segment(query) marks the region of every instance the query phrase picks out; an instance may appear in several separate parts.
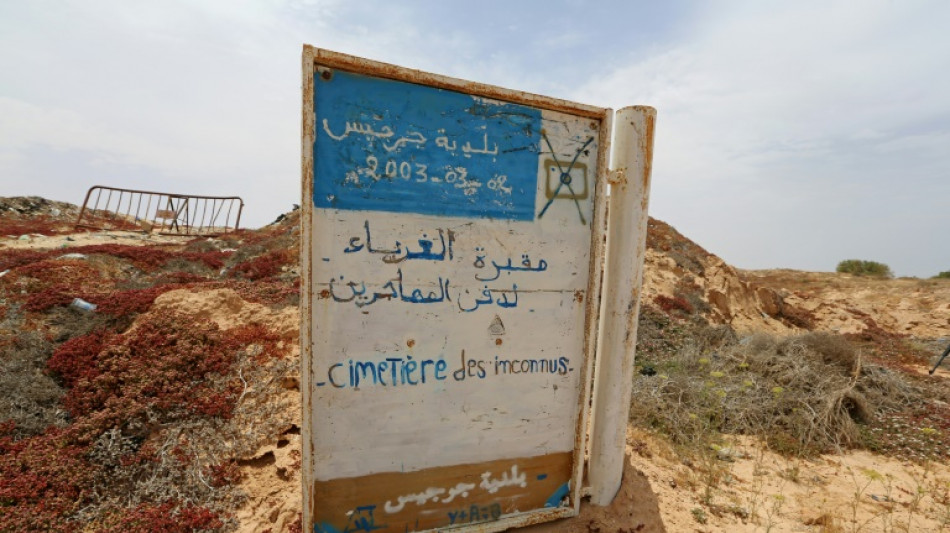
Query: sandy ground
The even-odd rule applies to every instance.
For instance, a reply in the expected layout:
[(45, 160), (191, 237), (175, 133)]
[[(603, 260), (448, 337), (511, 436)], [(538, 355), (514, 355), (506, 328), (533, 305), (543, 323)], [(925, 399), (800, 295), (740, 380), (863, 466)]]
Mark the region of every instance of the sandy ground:
[[(785, 531), (944, 531), (950, 516), (950, 469), (940, 464), (916, 465), (865, 452), (821, 457), (811, 461), (787, 459), (765, 450), (759, 442), (748, 438), (735, 439), (732, 445), (711, 456), (709, 463), (686, 465), (674, 459), (673, 453), (659, 441), (640, 431), (631, 430), (629, 434), (630, 467), (625, 474), (624, 487), (631, 483), (645, 485), (640, 479), (626, 480), (631, 470), (644, 475), (653, 494), (645, 496), (641, 493), (632, 496), (643, 501), (655, 500), (666, 531), (728, 532)], [(625, 523), (610, 520), (601, 531), (637, 530), (638, 523), (649, 523), (643, 516), (633, 516)], [(629, 497), (621, 492), (617, 499), (624, 500)], [(621, 502), (622, 507), (637, 506)], [(607, 513), (592, 511), (593, 516)]]
[(950, 469), (940, 464), (916, 465), (862, 451), (819, 458), (811, 461), (787, 459), (767, 451), (757, 440), (738, 438), (725, 454), (719, 452), (709, 464), (688, 466), (676, 462), (660, 443), (643, 433), (632, 430), (630, 437), (636, 451), (631, 460), (635, 467), (646, 475), (659, 500), (660, 513), (668, 531), (746, 532), (769, 531), (944, 531), (950, 516), (948, 493)]
[(820, 329), (842, 333), (857, 333), (866, 328), (866, 316), (888, 331), (925, 338), (950, 338), (950, 279), (918, 279), (906, 278), (885, 280), (834, 273), (808, 272), (780, 269), (775, 270), (739, 271), (744, 280), (780, 291), (786, 302), (806, 310), (813, 314)]
[(579, 517), (528, 528), (527, 532), (670, 532), (724, 533), (741, 532), (926, 532), (950, 530), (950, 467), (940, 464), (917, 465), (866, 452), (822, 456), (813, 460), (788, 459), (770, 452), (757, 440), (745, 437), (737, 438), (728, 446), (710, 454), (708, 459), (685, 463), (660, 439), (631, 427), (628, 431), (627, 460), (621, 489), (611, 506), (599, 507), (585, 502)]
[(11, 237), (7, 236), (0, 236), (0, 249), (41, 249), (64, 248), (101, 244), (118, 244), (138, 246), (166, 244), (184, 244), (196, 237), (192, 236), (169, 236), (139, 232), (127, 232), (111, 231), (109, 232), (91, 232), (49, 236), (35, 235), (26, 235), (25, 239), (20, 236)]

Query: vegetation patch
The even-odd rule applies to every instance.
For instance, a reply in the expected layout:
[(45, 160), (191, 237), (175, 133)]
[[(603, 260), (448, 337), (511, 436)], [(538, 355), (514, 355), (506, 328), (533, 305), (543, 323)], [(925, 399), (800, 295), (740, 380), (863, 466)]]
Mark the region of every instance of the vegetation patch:
[(693, 306), (684, 298), (680, 296), (669, 297), (661, 294), (654, 297), (654, 304), (666, 313), (671, 314), (675, 312), (680, 312), (687, 315), (692, 313), (694, 310)]
[[(296, 270), (297, 214), (263, 230), (194, 240), (185, 244), (136, 246), (105, 244), (43, 250), (0, 249), (0, 391), (0, 531), (228, 531), (237, 526), (233, 511), (242, 504), (240, 458), (252, 456), (262, 445), (300, 421), (290, 415), (295, 391), (299, 390), (298, 363), (290, 356), (297, 340), (294, 335), (277, 334), (261, 324), (245, 324), (225, 332), (212, 322), (176, 313), (135, 319), (148, 311), (158, 295), (171, 290), (232, 288), (246, 300), (279, 308), (300, 302)], [(77, 297), (97, 305), (94, 311), (76, 310), (69, 305)], [(30, 233), (41, 233), (43, 226), (30, 223)]]
[(98, 305), (97, 312), (116, 317), (132, 315), (146, 312), (154, 302), (157, 297), (166, 292), (181, 288), (181, 286), (167, 284), (143, 289), (136, 289), (121, 291), (116, 291), (104, 296), (93, 296), (91, 300)]
[(0, 235), (18, 236), (21, 235), (40, 235), (49, 236), (76, 232), (69, 226), (65, 225), (62, 221), (56, 220), (48, 216), (39, 216), (28, 220), (0, 220)]
[(109, 520), (98, 531), (104, 533), (114, 531), (120, 531), (134, 533), (150, 533), (154, 532), (173, 533), (190, 533), (196, 531), (207, 531), (221, 529), (224, 525), (218, 514), (206, 508), (190, 504), (184, 505), (178, 501), (170, 501), (159, 504), (150, 504), (144, 503)]
[(233, 276), (255, 281), (273, 277), (279, 274), (287, 267), (296, 261), (296, 255), (290, 250), (274, 250), (263, 254), (244, 262), (239, 263), (232, 268), (231, 275)]
[(31, 331), (10, 337), (0, 344), (0, 350), (4, 355), (0, 360), (0, 403), (0, 421), (14, 423), (9, 430), (13, 436), (21, 438), (42, 433), (51, 427), (64, 425), (66, 421), (65, 412), (59, 403), (64, 391), (58, 384), (43, 372), (46, 361), (53, 348), (52, 342), (41, 332)]
[(14, 422), (0, 423), (0, 478), (3, 482), (0, 486), (0, 531), (44, 531), (63, 532), (75, 530), (75, 526), (66, 519), (90, 502), (87, 490), (92, 480), (93, 468), (86, 457), (86, 447), (76, 443), (69, 437), (68, 430), (51, 429), (40, 435), (19, 440), (15, 437), (16, 429)]
[(46, 259), (51, 255), (48, 251), (38, 251), (26, 249), (0, 250), (0, 272)]
[(48, 342), (34, 351), (47, 350), (35, 357), (34, 366), (44, 363), (57, 394), (52, 402), (69, 413), (68, 420), (61, 417), (57, 427), (43, 427), (41, 431), (21, 429), (15, 416), (0, 426), (0, 531), (73, 531), (77, 521), (91, 525), (94, 531), (216, 531), (234, 524), (226, 511), (240, 502), (232, 486), (241, 478), (234, 460), (220, 460), (221, 452), (208, 444), (237, 432), (226, 426), (247, 386), (236, 366), (240, 360), (260, 362), (283, 357), (288, 350), (283, 339), (255, 323), (224, 332), (212, 322), (172, 313), (147, 320), (121, 335), (104, 328), (66, 340), (53, 351)]
[[(53, 357), (51, 369), (66, 382), (74, 383), (64, 398), (64, 405), (73, 417), (84, 417), (95, 413), (96, 424), (88, 428), (91, 433), (106, 429), (101, 423), (136, 419), (150, 413), (163, 419), (181, 416), (186, 412), (209, 416), (229, 417), (239, 392), (239, 383), (229, 382), (226, 378), (239, 346), (230, 336), (224, 334), (211, 321), (196, 321), (190, 317), (171, 314), (158, 317), (139, 325), (125, 336), (110, 338), (108, 342), (100, 336), (89, 343), (91, 350), (86, 354), (88, 366), (68, 366), (62, 357)], [(100, 345), (105, 346), (98, 354), (90, 352)]]
[(840, 261), (836, 268), (837, 272), (869, 277), (884, 278), (893, 278), (893, 273), (888, 265), (873, 261), (853, 259)]
[(760, 436), (777, 452), (804, 457), (863, 445), (861, 428), (873, 422), (884, 412), (904, 412), (924, 395), (900, 374), (866, 362), (846, 338), (826, 333), (813, 333), (781, 339), (765, 335), (756, 335), (739, 339), (719, 327), (713, 328), (695, 322), (675, 324), (675, 320), (661, 321), (661, 329), (667, 331), (679, 329), (689, 332), (658, 350), (648, 344), (655, 342), (650, 333), (657, 325), (644, 326), (643, 321), (651, 316), (649, 312), (641, 320), (641, 330), (648, 333), (639, 340), (647, 345), (641, 353), (650, 357), (640, 365), (650, 365), (650, 372), (641, 371), (635, 378), (631, 418), (634, 423), (666, 435), (676, 444), (687, 447), (706, 446), (724, 434), (742, 434)]

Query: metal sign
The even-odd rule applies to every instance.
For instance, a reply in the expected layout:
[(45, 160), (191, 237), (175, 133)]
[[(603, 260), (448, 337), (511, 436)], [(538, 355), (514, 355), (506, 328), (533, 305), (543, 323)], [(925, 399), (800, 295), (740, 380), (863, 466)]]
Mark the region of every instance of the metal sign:
[(577, 514), (579, 503), (604, 236), (606, 152), (610, 129), (609, 110), (413, 71), (305, 46), (302, 151), (304, 297), (302, 315), (304, 398), (304, 522), (307, 532), (416, 531), (465, 526), (488, 532)]

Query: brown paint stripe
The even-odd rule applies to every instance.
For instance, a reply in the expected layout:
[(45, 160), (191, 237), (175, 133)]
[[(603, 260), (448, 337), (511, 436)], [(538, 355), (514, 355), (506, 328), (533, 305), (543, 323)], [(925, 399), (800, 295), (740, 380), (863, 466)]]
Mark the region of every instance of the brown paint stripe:
[(312, 486), (311, 514), (315, 532), (333, 533), (422, 531), (439, 527), (464, 525), (495, 520), (504, 515), (541, 509), (571, 478), (572, 452), (564, 452), (535, 457), (499, 460), (474, 464), (431, 468), (413, 472), (394, 472), (325, 481), (315, 481)]

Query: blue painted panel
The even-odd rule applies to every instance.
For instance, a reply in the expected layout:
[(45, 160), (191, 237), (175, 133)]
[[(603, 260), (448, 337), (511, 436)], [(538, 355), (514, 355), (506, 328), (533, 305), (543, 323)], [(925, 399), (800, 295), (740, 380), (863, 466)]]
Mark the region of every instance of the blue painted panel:
[(465, 94), (431, 87), (333, 70), (331, 77), (315, 76), (314, 206), (327, 208), (514, 220), (534, 220), (541, 124), (541, 110), (514, 104), (499, 104)]

